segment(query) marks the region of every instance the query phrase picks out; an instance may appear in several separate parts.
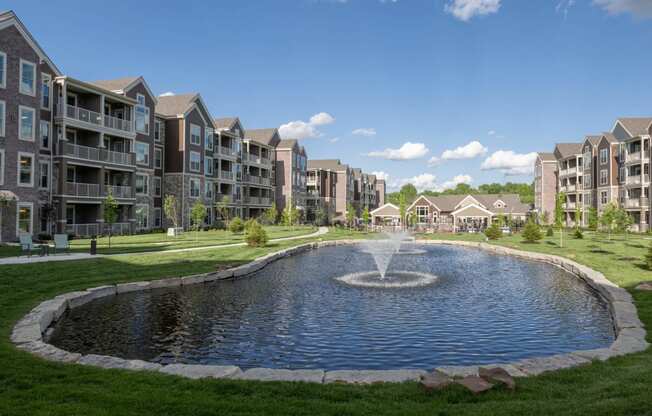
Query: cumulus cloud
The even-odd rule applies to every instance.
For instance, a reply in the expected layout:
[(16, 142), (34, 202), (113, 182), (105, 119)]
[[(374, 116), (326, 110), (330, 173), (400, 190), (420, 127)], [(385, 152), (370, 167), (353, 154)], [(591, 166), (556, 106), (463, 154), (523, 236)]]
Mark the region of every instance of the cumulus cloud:
[(481, 170), (497, 170), (502, 171), (506, 176), (529, 175), (533, 174), (534, 163), (537, 156), (536, 152), (524, 154), (519, 154), (509, 150), (499, 150), (490, 155), (481, 165)]
[(649, 0), (593, 0), (593, 4), (602, 8), (610, 14), (615, 15), (626, 13), (629, 13), (637, 17), (646, 18), (652, 18), (652, 2)]
[(389, 181), (390, 177), (391, 176), (387, 173), (383, 171), (375, 171), (371, 173), (376, 176), (379, 179), (387, 181), (385, 182)]
[(428, 160), (428, 166), (433, 167), (435, 167), (441, 164), (441, 159), (435, 155)]
[(469, 184), (473, 181), (472, 176), (464, 174), (458, 175), (449, 180), (439, 184), (435, 175), (428, 173), (424, 173), (410, 178), (404, 178), (389, 182), (389, 188), (392, 190), (399, 190), (403, 185), (410, 184), (414, 185), (416, 189), (420, 192), (428, 190), (429, 191), (441, 192), (447, 189), (455, 188), (458, 184), (463, 183)]
[(330, 139), (330, 143), (335, 143), (339, 141), (341, 139), (338, 137), (333, 137), (335, 138)]
[(497, 13), (501, 6), (501, 0), (450, 0), (445, 6), (445, 11), (461, 21), (467, 22), (477, 16), (482, 16)]
[(381, 151), (373, 151), (366, 154), (367, 156), (372, 157), (382, 158), (390, 160), (412, 160), (424, 157), (430, 150), (422, 143), (405, 142), (399, 149), (387, 148)]
[(495, 130), (491, 130), (486, 133), (490, 136), (492, 136), (496, 135), (496, 131)]
[(452, 179), (441, 184), (440, 188), (438, 191), (440, 192), (444, 190), (449, 189), (455, 188), (458, 184), (469, 184), (474, 181), (473, 180), (473, 179), (470, 175), (464, 174), (460, 175), (457, 175)]
[(373, 128), (359, 128), (352, 131), (352, 134), (355, 135), (369, 137), (375, 136), (377, 134), (375, 129)]
[(282, 125), (279, 128), (279, 134), (286, 139), (298, 139), (315, 138), (321, 136), (321, 132), (316, 128), (325, 125), (332, 124), (336, 119), (326, 112), (321, 112), (314, 115), (307, 122), (302, 120), (292, 121)]
[(160, 97), (174, 96), (176, 94), (173, 92), (170, 91), (160, 94)]
[(447, 150), (442, 153), (441, 159), (446, 160), (455, 160), (470, 159), (487, 154), (488, 149), (482, 145), (479, 141), (471, 141), (471, 142), (463, 146), (458, 147), (452, 150)]

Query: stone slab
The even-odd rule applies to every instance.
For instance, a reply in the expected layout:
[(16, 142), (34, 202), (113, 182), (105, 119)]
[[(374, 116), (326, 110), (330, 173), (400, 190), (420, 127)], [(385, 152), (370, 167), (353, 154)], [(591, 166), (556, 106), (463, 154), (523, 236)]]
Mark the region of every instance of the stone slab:
[(149, 290), (151, 286), (150, 287), (150, 282), (133, 282), (131, 283), (123, 283), (116, 286), (118, 294), (122, 293), (126, 293), (140, 291)]
[(193, 365), (179, 364), (171, 364), (162, 367), (159, 371), (162, 373), (174, 375), (192, 379), (213, 378), (228, 378), (236, 376), (242, 371), (238, 367), (234, 366)]
[(204, 274), (199, 275), (189, 276), (181, 278), (181, 284), (184, 286), (189, 285), (202, 284), (204, 283), (206, 278)]
[(479, 366), (442, 366), (435, 369), (451, 377), (457, 378), (461, 378), (469, 376), (477, 376), (479, 371)]
[(56, 298), (49, 300), (45, 301), (38, 305), (34, 310), (51, 310), (53, 314), (53, 318), (55, 321), (60, 319), (60, 318), (65, 312), (68, 306), (67, 300), (63, 298)]
[(325, 373), (323, 370), (293, 370), (281, 369), (255, 368), (244, 371), (231, 378), (246, 380), (269, 381), (299, 382), (322, 383), (324, 379)]
[(548, 357), (527, 359), (515, 363), (516, 368), (529, 375), (538, 375), (547, 372), (570, 368), (590, 363), (589, 359), (570, 353), (572, 354), (565, 354)]
[(16, 325), (13, 329), (11, 336), (11, 341), (16, 344), (33, 342), (38, 341), (42, 341), (42, 334), (39, 322), (32, 322), (30, 323), (25, 323), (21, 325)]
[(108, 369), (121, 369), (137, 371), (158, 371), (162, 366), (158, 364), (137, 360), (127, 360), (116, 357), (91, 354), (82, 356), (77, 362), (80, 364)]
[(87, 291), (93, 293), (93, 299), (98, 299), (103, 297), (112, 296), (116, 294), (117, 293), (117, 289), (115, 285), (105, 285), (107, 286), (102, 286), (89, 289), (87, 289)]
[(449, 377), (445, 374), (436, 370), (420, 377), (420, 385), (427, 391), (439, 391), (445, 389), (453, 383), (453, 379)]
[[(79, 307), (93, 300), (93, 293), (86, 291), (78, 291), (74, 292), (70, 292), (60, 296), (67, 300), (68, 306), (70, 309), (74, 308)], [(60, 298), (59, 296), (56, 298)]]
[(46, 360), (65, 363), (73, 363), (78, 361), (82, 355), (78, 353), (72, 353), (58, 348), (44, 342), (37, 341), (18, 345), (18, 348), (31, 353)]
[(619, 335), (614, 343), (610, 346), (610, 350), (616, 354), (621, 355), (640, 352), (644, 351), (650, 346), (645, 340), (635, 336)]
[(421, 370), (337, 370), (325, 372), (324, 383), (344, 383), (361, 384), (384, 383), (398, 383), (410, 381), (419, 381), (421, 376), (427, 373)]
[(479, 370), (479, 376), (485, 380), (490, 383), (497, 384), (502, 384), (511, 390), (514, 390), (516, 386), (515, 382), (513, 378), (507, 371), (502, 368), (498, 367), (481, 367)]
[(181, 286), (181, 278), (169, 278), (167, 279), (163, 279), (151, 281), (149, 283), (149, 288), (152, 289), (168, 288)]
[(617, 355), (611, 349), (607, 348), (602, 348), (598, 349), (577, 351), (572, 354), (574, 354), (592, 361), (605, 361)]
[(652, 291), (652, 282), (646, 282), (642, 283), (637, 286), (636, 285), (636, 290), (643, 291)]
[(456, 380), (455, 382), (460, 385), (464, 387), (474, 394), (479, 394), (487, 391), (493, 388), (495, 385), (478, 376), (467, 376), (460, 380)]

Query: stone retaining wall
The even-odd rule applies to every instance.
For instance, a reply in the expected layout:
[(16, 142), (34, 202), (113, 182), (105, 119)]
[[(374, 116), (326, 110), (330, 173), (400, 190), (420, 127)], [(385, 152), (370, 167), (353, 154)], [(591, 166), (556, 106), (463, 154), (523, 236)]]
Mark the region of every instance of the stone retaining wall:
[[(176, 278), (102, 286), (81, 291), (67, 293), (41, 303), (15, 325), (10, 339), (19, 348), (47, 360), (113, 369), (123, 369), (139, 371), (153, 371), (195, 379), (204, 378), (221, 378), (266, 381), (297, 381), (321, 383), (368, 383), (417, 381), (426, 371), (409, 369), (401, 370), (293, 370), (258, 368), (243, 371), (235, 366), (193, 365), (179, 364), (162, 365), (138, 360), (127, 360), (115, 357), (91, 354), (83, 355), (62, 350), (45, 342), (44, 336), (69, 308), (75, 308), (99, 298), (123, 293), (169, 287), (200, 284), (221, 280), (244, 277), (263, 268), (268, 264), (282, 258), (310, 250), (328, 246), (356, 244), (361, 240), (340, 240), (305, 244), (260, 257), (250, 263), (222, 271)], [(418, 244), (443, 244), (477, 248), (501, 255), (508, 255), (553, 264), (563, 268), (582, 279), (595, 290), (609, 303), (617, 338), (609, 348), (579, 351), (546, 357), (525, 359), (512, 363), (498, 363), (485, 365), (481, 367), (501, 367), (515, 377), (525, 377), (586, 364), (594, 360), (604, 361), (612, 357), (643, 351), (650, 345), (645, 340), (646, 332), (629, 293), (608, 280), (600, 273), (571, 260), (557, 256), (523, 251), (482, 243), (455, 241), (419, 240)], [(444, 366), (437, 369), (452, 377), (461, 377), (478, 374), (480, 366)]]

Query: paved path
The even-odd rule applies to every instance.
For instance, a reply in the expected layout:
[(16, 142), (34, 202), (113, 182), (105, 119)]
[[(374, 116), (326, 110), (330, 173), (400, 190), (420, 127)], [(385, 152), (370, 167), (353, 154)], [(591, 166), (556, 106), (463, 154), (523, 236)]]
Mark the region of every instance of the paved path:
[[(0, 265), (6, 265), (25, 264), (60, 261), (70, 261), (96, 258), (125, 256), (139, 254), (138, 252), (125, 253), (105, 255), (100, 254), (93, 256), (87, 253), (74, 253), (65, 255), (61, 254), (54, 256), (48, 256), (14, 257), (0, 258)], [(236, 243), (188, 248), (157, 251), (142, 252), (141, 254), (152, 254), (175, 253), (198, 251), (216, 249), (237, 247), (247, 245), (243, 242), (241, 243)], [(328, 227), (320, 227), (318, 231), (311, 234), (274, 239), (268, 242), (277, 242), (294, 240), (317, 237), (325, 234), (329, 231)]]

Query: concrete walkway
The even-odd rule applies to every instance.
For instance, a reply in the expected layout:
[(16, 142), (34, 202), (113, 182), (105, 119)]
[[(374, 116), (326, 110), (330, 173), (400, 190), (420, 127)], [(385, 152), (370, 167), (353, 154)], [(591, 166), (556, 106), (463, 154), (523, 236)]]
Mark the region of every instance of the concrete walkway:
[[(107, 255), (99, 254), (94, 256), (87, 253), (60, 254), (55, 256), (33, 256), (29, 257), (25, 256), (17, 257), (0, 258), (0, 265), (12, 265), (64, 261), (68, 261), (90, 259), (106, 257), (114, 257), (134, 255), (140, 253), (136, 252), (113, 254)], [(151, 251), (141, 252), (140, 254), (155, 254), (176, 253), (228, 248), (246, 246), (245, 242), (240, 243), (234, 243), (228, 244), (207, 246), (165, 250), (159, 251)], [(310, 234), (269, 240), (269, 242), (278, 242), (311, 238), (317, 237), (329, 233), (328, 227), (320, 227), (317, 232)]]

